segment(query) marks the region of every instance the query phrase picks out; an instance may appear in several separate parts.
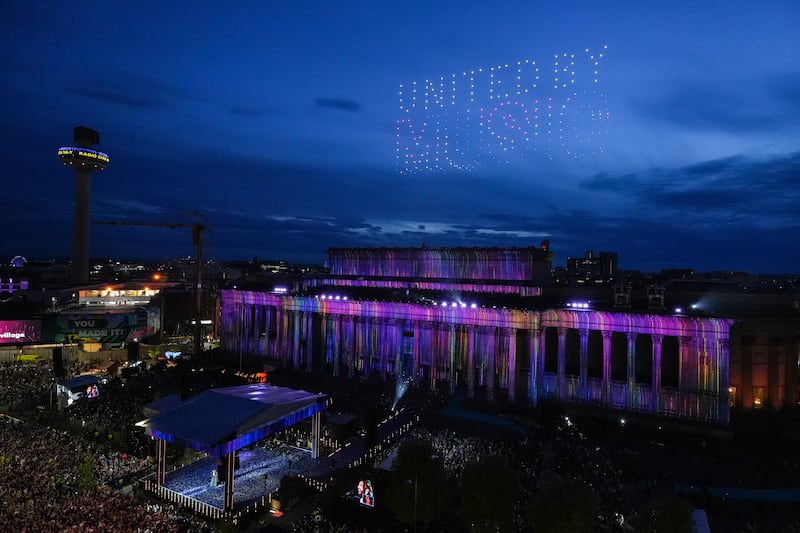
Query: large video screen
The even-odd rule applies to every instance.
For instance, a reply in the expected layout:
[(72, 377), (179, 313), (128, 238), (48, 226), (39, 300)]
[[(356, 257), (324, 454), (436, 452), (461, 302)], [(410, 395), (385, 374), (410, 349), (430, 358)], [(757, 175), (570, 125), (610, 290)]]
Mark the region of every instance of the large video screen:
[(360, 480), (357, 485), (356, 494), (360, 505), (368, 508), (372, 508), (375, 506), (374, 493), (371, 481), (369, 480)]
[(41, 342), (41, 320), (0, 320), (0, 344), (12, 344)]

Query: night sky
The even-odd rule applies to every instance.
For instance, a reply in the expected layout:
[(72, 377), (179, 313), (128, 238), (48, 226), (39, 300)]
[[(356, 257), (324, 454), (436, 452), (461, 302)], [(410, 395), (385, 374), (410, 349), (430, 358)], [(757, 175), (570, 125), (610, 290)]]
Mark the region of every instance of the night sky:
[[(92, 219), (152, 223), (193, 222), (193, 211), (208, 219), (205, 256), (222, 260), (259, 258), (321, 263), (329, 247), (398, 246), (534, 246), (549, 238), (557, 266), (589, 250), (617, 251), (622, 269), (694, 268), (699, 271), (800, 272), (800, 1), (549, 2), (388, 2), (36, 2), (10, 0), (0, 16), (0, 121), (4, 234), (0, 256), (70, 256), (75, 176), (55, 156), (59, 146), (71, 144), (74, 125), (96, 128), (112, 163), (92, 181)], [(92, 224), (92, 257), (159, 259), (194, 255), (188, 229)]]

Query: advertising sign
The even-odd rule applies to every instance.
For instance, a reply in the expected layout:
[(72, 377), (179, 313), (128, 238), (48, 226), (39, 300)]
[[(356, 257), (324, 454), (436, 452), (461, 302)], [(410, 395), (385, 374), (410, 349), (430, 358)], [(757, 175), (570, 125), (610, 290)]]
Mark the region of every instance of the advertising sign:
[(0, 344), (36, 343), (41, 341), (41, 320), (0, 320)]
[(65, 313), (58, 316), (57, 323), (57, 331), (55, 335), (55, 342), (61, 342), (79, 340), (83, 342), (92, 342), (106, 344), (120, 344), (125, 342), (131, 332), (136, 329), (138, 320), (136, 313)]

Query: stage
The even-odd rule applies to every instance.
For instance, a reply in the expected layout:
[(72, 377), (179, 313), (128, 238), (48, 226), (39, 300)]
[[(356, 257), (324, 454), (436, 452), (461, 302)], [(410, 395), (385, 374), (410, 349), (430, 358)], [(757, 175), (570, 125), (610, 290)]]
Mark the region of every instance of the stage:
[[(238, 451), (237, 455), (239, 467), (234, 470), (234, 504), (236, 509), (241, 509), (278, 490), (282, 476), (302, 474), (307, 477), (313, 477), (317, 470), (324, 471), (325, 461), (311, 459), (310, 453), (287, 445), (279, 445), (271, 442), (265, 445), (260, 443)], [(163, 487), (187, 497), (217, 508), (223, 509), (223, 485), (220, 479), (216, 486), (212, 486), (212, 472), (216, 472), (218, 459), (213, 456), (207, 456), (192, 463), (167, 473)]]

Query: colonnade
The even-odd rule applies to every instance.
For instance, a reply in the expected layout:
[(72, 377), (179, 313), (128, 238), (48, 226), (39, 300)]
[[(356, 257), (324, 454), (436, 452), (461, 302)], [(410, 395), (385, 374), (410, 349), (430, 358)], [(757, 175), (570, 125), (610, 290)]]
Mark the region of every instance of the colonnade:
[[(515, 403), (524, 398), (532, 405), (548, 398), (723, 423), (728, 423), (729, 352), (728, 341), (731, 321), (725, 319), (585, 310), (550, 309), (541, 311), (456, 308), (406, 303), (332, 300), (242, 291), (222, 291), (221, 337), (223, 349), (261, 355), (297, 369), (350, 377), (375, 373), (384, 378), (408, 379), (418, 387), (440, 388), (453, 394), (458, 388), (471, 398), (479, 393), (488, 400)], [(667, 336), (677, 348), (677, 386), (665, 387), (662, 382), (662, 349)], [(651, 371), (645, 383), (635, 372), (644, 357)], [(611, 371), (621, 366), (624, 360), (624, 379), (613, 379)], [(577, 349), (570, 349), (567, 337), (578, 333)], [(590, 359), (601, 362), (590, 377)], [(568, 370), (568, 360), (578, 359), (577, 369)], [(647, 338), (646, 348), (637, 347), (638, 338)], [(590, 336), (600, 334), (602, 340), (590, 344)], [(545, 366), (555, 356), (555, 365)]]

